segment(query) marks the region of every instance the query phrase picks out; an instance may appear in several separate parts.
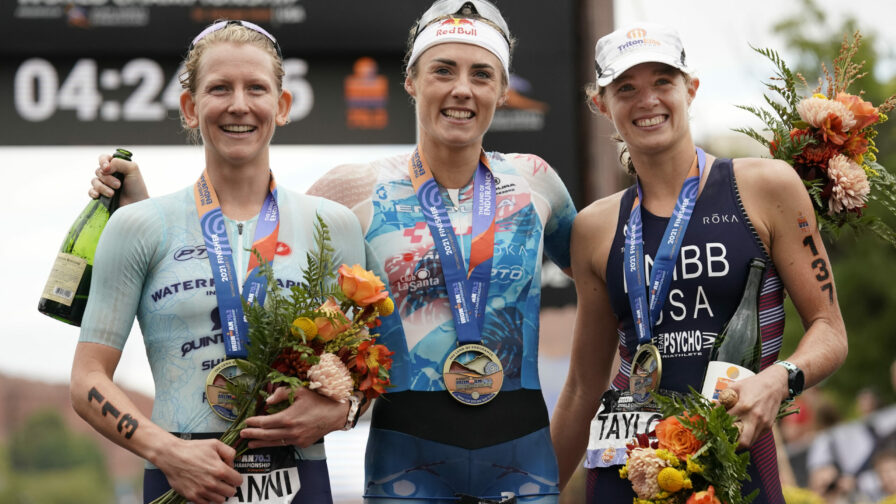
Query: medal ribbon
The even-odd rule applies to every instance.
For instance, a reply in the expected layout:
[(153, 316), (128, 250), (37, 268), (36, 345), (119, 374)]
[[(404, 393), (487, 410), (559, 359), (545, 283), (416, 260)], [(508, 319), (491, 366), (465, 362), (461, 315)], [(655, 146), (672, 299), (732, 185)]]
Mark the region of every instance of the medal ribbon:
[[(233, 258), (233, 251), (228, 240), (224, 218), (219, 202), (206, 170), (194, 185), (194, 198), (213, 276), (224, 338), (227, 358), (243, 358), (247, 357), (248, 324), (243, 311)], [(256, 226), (252, 249), (257, 251), (266, 262), (273, 262), (279, 230), (279, 210), (276, 200), (276, 184), (271, 174), (270, 188), (261, 209)], [(266, 278), (259, 274), (259, 259), (252, 252), (241, 296), (250, 304), (257, 301), (263, 305), (266, 291)]]
[(474, 181), (472, 240), (470, 254), (469, 267), (466, 271), (458, 240), (453, 229), (438, 186), (418, 146), (409, 160), (409, 172), (411, 180), (439, 256), (451, 306), (459, 344), (480, 343), (491, 273), (494, 251), (496, 196), (496, 184), (484, 152), (481, 153)]
[(639, 183), (636, 178), (637, 196), (634, 201), (628, 222), (628, 234), (625, 241), (625, 260), (624, 275), (639, 345), (650, 343), (652, 339), (652, 330), (659, 317), (667, 296), (677, 258), (698, 194), (700, 181), (704, 171), (706, 161), (704, 151), (698, 147), (687, 177), (682, 186), (673, 214), (668, 223), (651, 269), (649, 303), (647, 292), (643, 246), (641, 207), (643, 194)]

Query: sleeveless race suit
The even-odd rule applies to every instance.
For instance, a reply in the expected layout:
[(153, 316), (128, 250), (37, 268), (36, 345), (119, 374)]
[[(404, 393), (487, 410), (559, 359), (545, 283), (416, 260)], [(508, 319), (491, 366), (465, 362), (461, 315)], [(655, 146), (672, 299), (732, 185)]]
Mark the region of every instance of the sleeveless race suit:
[[(710, 351), (716, 336), (733, 314), (742, 296), (751, 258), (758, 257), (769, 260), (761, 242), (744, 210), (734, 178), (732, 160), (717, 159), (697, 200), (683, 242), (661, 318), (653, 332), (653, 343), (661, 352), (663, 369), (660, 388), (687, 393), (689, 385), (700, 391)], [(621, 366), (611, 385), (616, 390), (627, 390), (631, 364), (638, 342), (623, 278), (625, 228), (636, 193), (633, 185), (622, 197), (616, 232), (607, 265), (607, 286), (619, 326)], [(782, 285), (771, 262), (762, 281), (759, 307), (762, 344), (761, 369), (773, 364), (781, 347), (784, 319)], [(595, 416), (585, 464), (588, 469), (588, 503), (631, 502), (635, 495), (629, 481), (620, 478), (617, 465), (608, 465), (594, 448), (595, 433), (599, 423)], [(751, 447), (750, 481), (745, 484), (744, 495), (759, 487), (761, 494), (752, 502), (783, 504), (773, 437), (770, 430)], [(644, 246), (648, 273), (669, 219), (652, 215), (642, 207)]]
[[(214, 366), (226, 358), (213, 279), (191, 186), (175, 193), (126, 206), (116, 211), (102, 234), (96, 253), (89, 303), (83, 320), (80, 341), (103, 344), (122, 349), (137, 315), (156, 387), (151, 420), (162, 428), (186, 438), (216, 437), (230, 424), (212, 412), (205, 398), (206, 377)], [(342, 206), (324, 199), (291, 192), (281, 187), (277, 189), (277, 200), (281, 216), (273, 273), (279, 285), (289, 287), (301, 280), (306, 263), (306, 252), (314, 249), (312, 218), (318, 212), (328, 225), (337, 263), (365, 264), (363, 239), (355, 216)], [(332, 502), (323, 444), (319, 443), (305, 449), (295, 448), (301, 486), (295, 502), (308, 503)], [(240, 286), (245, 277), (255, 230), (256, 218), (240, 223), (225, 218)], [(148, 502), (169, 488), (163, 474), (147, 463), (143, 496)]]
[[(537, 365), (542, 250), (561, 268), (569, 267), (569, 240), (575, 209), (562, 181), (547, 163), (533, 155), (489, 153), (488, 158), (497, 183), (497, 213), (494, 255), (482, 343), (498, 355), (506, 373), (500, 393), (491, 402), (480, 406), (461, 405), (447, 393), (441, 377), (445, 358), (458, 344), (439, 259), (408, 174), (409, 154), (388, 158), (367, 165), (336, 168), (321, 179), (312, 191), (347, 205), (359, 216), (372, 255), (367, 262), (385, 272), (397, 311), (383, 322), (380, 341), (395, 352), (391, 378), (394, 386), (374, 404), (366, 461), (365, 499), (372, 503), (452, 502), (458, 493), (499, 500), (502, 492), (512, 492), (524, 502), (556, 502), (558, 474), (548, 427), (548, 414), (540, 389)], [(439, 189), (466, 259), (470, 256), (472, 183), (456, 192)]]

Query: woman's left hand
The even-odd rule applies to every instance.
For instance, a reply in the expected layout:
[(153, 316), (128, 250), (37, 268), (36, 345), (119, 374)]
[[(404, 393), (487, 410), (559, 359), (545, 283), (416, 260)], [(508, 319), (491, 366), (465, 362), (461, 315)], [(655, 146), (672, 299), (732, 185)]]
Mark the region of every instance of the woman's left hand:
[[(342, 428), (345, 424), (350, 405), (349, 401), (339, 402), (304, 388), (300, 388), (295, 391), (295, 401), (284, 410), (274, 414), (254, 416), (246, 420), (247, 427), (240, 432), (242, 438), (251, 440), (248, 445), (250, 449), (277, 446), (294, 445), (305, 448), (311, 445), (328, 433)], [(288, 400), (290, 390), (284, 386), (276, 389), (266, 402), (269, 406)]]
[(771, 428), (775, 421), (782, 401), (787, 397), (787, 371), (781, 366), (773, 365), (756, 375), (734, 383), (728, 387), (738, 394), (736, 403), (728, 409), (728, 413), (738, 418), (737, 423), (740, 427), (741, 432), (738, 448), (749, 448), (767, 430)]

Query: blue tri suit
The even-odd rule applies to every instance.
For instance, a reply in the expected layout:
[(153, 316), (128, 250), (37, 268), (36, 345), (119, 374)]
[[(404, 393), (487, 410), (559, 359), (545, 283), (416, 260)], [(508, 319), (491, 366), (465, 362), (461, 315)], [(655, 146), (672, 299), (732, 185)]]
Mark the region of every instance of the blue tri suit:
[[(409, 153), (366, 164), (338, 167), (323, 177), (311, 191), (346, 205), (359, 217), (369, 249), (368, 263), (386, 277), (397, 311), (383, 322), (380, 341), (394, 351), (391, 390), (375, 401), (365, 463), (366, 472), (365, 501), (371, 504), (456, 503), (460, 494), (496, 500), (509, 493), (526, 503), (556, 503), (558, 492), (558, 471), (548, 426), (548, 414), (540, 388), (537, 363), (542, 257), (544, 253), (561, 268), (569, 268), (569, 241), (575, 208), (559, 176), (544, 160), (533, 155), (488, 153), (489, 164), (496, 178), (496, 227), (493, 262), (481, 343), (497, 354), (506, 373), (501, 390), (492, 401), (476, 407), (459, 403), (446, 391), (441, 375), (446, 358), (458, 345), (440, 261), (408, 173)], [(439, 189), (465, 260), (468, 264), (471, 238), (473, 182), (458, 190)]]

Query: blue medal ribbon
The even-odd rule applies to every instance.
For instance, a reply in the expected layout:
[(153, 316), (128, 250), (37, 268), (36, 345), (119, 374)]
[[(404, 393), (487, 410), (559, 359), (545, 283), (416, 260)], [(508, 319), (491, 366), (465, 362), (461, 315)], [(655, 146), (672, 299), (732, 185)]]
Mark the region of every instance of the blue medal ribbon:
[[(223, 213), (206, 170), (194, 186), (194, 197), (215, 285), (215, 289), (227, 358), (243, 358), (247, 357), (248, 323), (244, 314), (234, 266), (233, 253), (227, 236)], [(253, 250), (258, 250), (264, 260), (269, 263), (274, 260), (279, 227), (279, 210), (276, 200), (276, 186), (272, 175), (270, 187), (259, 215), (253, 242)], [(249, 303), (257, 302), (263, 304), (266, 291), (266, 278), (259, 274), (259, 262), (252, 253), (241, 295)]]
[(625, 242), (625, 256), (624, 275), (639, 345), (651, 343), (653, 328), (660, 315), (667, 297), (679, 251), (697, 198), (706, 160), (704, 151), (697, 147), (695, 162), (682, 186), (673, 214), (668, 223), (651, 269), (650, 278), (650, 293), (648, 301), (643, 246), (643, 225), (641, 217), (641, 205), (643, 194), (640, 185), (636, 180), (637, 195), (627, 223), (628, 231)]
[(462, 344), (480, 343), (489, 288), (494, 251), (496, 196), (496, 184), (484, 152), (480, 154), (480, 159), (474, 179), (473, 222), (469, 270), (465, 266), (458, 240), (453, 229), (438, 186), (418, 146), (409, 160), (409, 171), (411, 180), (438, 253), (454, 319), (458, 342)]

